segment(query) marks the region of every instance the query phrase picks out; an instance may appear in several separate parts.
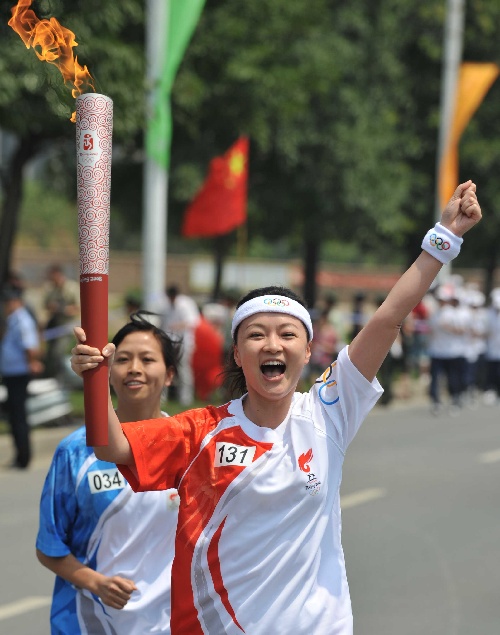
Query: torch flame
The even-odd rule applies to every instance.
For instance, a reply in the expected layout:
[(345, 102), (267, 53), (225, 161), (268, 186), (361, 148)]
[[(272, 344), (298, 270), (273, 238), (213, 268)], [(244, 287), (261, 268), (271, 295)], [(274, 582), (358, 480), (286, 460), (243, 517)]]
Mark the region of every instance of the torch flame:
[[(8, 23), (21, 38), (27, 48), (33, 47), (38, 58), (56, 66), (60, 70), (65, 83), (69, 82), (73, 85), (72, 94), (74, 98), (88, 90), (95, 92), (92, 78), (86, 66), (81, 66), (72, 50), (78, 44), (75, 39), (75, 34), (70, 30), (64, 27), (54, 18), (40, 20), (30, 8), (32, 0), (19, 0), (16, 6), (11, 9), (12, 17)], [(75, 122), (77, 113), (73, 113), (71, 121)]]

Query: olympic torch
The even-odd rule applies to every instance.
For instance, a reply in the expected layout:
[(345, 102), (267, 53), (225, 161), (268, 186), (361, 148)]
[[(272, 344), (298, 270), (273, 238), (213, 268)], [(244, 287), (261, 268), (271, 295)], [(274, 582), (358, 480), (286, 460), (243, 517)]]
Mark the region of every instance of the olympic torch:
[[(76, 104), (77, 186), (79, 243), (81, 322), (86, 334), (86, 343), (101, 350), (108, 341), (108, 298), (109, 242), (113, 101), (108, 97), (94, 92), (77, 96)], [(109, 386), (107, 360), (96, 368), (85, 372), (83, 376), (84, 386), (84, 403), (87, 445), (92, 446), (108, 445), (108, 422), (107, 418)]]

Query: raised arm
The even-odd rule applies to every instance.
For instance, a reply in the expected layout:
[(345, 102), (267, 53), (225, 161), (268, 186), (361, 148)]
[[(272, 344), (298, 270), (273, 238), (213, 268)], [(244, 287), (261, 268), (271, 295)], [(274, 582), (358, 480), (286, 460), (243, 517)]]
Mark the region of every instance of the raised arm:
[[(370, 381), (374, 378), (396, 337), (402, 322), (423, 297), (443, 265), (443, 250), (439, 250), (439, 245), (430, 248), (437, 258), (424, 250), (401, 277), (373, 316), (349, 346), (349, 357), (358, 370)], [(475, 184), (470, 180), (458, 186), (443, 212), (440, 225), (445, 228), (444, 232), (451, 231), (450, 242), (457, 242), (457, 250), (461, 241), (461, 237), (481, 219), (481, 210), (477, 200)]]
[[(94, 447), (94, 452), (99, 459), (117, 464), (121, 464), (133, 467), (134, 461), (128, 440), (124, 434), (121, 425), (115, 412), (110, 394), (109, 393), (108, 408), (108, 446)], [(72, 350), (71, 367), (76, 374), (82, 377), (84, 372), (97, 367), (106, 358), (110, 358), (111, 365), (116, 347), (112, 343), (108, 343), (101, 352), (98, 348), (85, 345), (86, 337), (84, 330), (75, 326), (74, 331), (77, 343)]]

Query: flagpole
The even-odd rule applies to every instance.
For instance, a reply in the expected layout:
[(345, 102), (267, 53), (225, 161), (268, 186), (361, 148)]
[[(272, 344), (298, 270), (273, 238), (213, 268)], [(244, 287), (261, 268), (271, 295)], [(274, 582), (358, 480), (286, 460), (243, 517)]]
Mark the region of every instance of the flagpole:
[[(436, 167), (435, 206), (435, 220), (440, 221), (442, 211), (439, 193), (440, 170), (454, 115), (458, 76), (462, 55), (465, 6), (465, 0), (447, 0), (447, 5), (445, 23), (443, 55), (443, 65), (441, 86), (440, 109), (440, 121), (438, 137), (438, 147)], [(451, 264), (443, 266), (438, 276), (438, 281), (443, 281), (451, 274)]]
[[(168, 197), (168, 171), (145, 151), (143, 179), (143, 269), (142, 273), (143, 287), (143, 305), (149, 310), (158, 310), (164, 293), (166, 269)], [(146, 128), (151, 125), (153, 110), (163, 68), (164, 51), (167, 45), (169, 8), (170, 0), (146, 0), (146, 53), (147, 111)], [(146, 130), (145, 145), (147, 137)]]

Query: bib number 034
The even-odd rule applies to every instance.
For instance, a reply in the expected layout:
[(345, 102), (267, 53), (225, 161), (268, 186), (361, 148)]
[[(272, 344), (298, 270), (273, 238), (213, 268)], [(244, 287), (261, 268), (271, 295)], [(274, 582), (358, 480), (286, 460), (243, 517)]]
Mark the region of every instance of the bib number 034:
[(106, 491), (121, 489), (124, 487), (125, 483), (124, 479), (120, 472), (116, 469), (104, 470), (96, 470), (88, 473), (88, 480), (91, 493), (94, 494)]
[(251, 464), (255, 455), (256, 447), (254, 446), (244, 446), (222, 442), (216, 442), (215, 464), (214, 462), (215, 467), (232, 466), (247, 466)]

